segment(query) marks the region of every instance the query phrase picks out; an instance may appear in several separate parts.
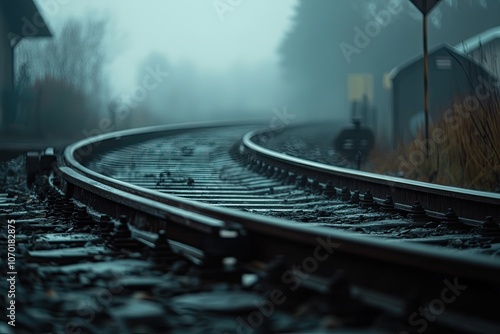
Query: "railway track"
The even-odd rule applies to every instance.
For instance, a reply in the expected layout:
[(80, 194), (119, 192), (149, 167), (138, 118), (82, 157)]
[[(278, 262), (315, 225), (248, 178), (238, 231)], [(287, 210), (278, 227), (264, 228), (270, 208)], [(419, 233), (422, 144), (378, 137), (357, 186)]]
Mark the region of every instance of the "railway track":
[[(113, 302), (102, 305), (102, 319), (83, 322), (73, 315), (65, 316), (76, 328), (99, 332), (95, 325), (110, 319), (118, 320), (109, 331), (137, 326), (148, 333), (162, 329), (245, 333), (272, 332), (319, 332), (357, 329), (378, 332), (500, 332), (496, 311), (499, 305), (499, 259), (498, 196), (375, 176), (305, 161), (266, 150), (255, 143), (259, 126), (202, 124), (129, 131), (85, 140), (68, 147), (61, 157), (49, 152), (27, 155), (28, 182), (33, 182), (39, 194), (38, 204), (49, 219), (37, 226), (21, 215), (21, 222), (31, 228), (21, 230), (32, 237), (23, 247), (28, 262), (60, 261), (70, 267), (82, 260), (104, 266), (117, 256), (130, 263), (119, 266), (121, 291), (116, 298), (121, 301), (116, 312)], [(136, 293), (145, 291), (148, 302), (145, 315), (155, 318), (154, 324), (146, 324), (127, 312), (136, 307), (130, 301)], [(89, 283), (80, 293), (85, 293), (104, 273), (80, 267), (79, 279)], [(167, 281), (183, 292), (170, 291), (169, 298), (153, 288)], [(180, 281), (197, 278), (197, 283), (183, 290)], [(42, 275), (48, 270), (39, 264), (33, 275)], [(157, 319), (165, 312), (171, 316), (171, 321)], [(10, 209), (4, 217), (12, 219), (15, 209)], [(181, 320), (187, 313), (192, 322)]]
[[(388, 178), (375, 177), (365, 174), (313, 163), (320, 172), (308, 168), (312, 163), (267, 150), (255, 144), (251, 137), (259, 137), (258, 133), (250, 132), (248, 128), (230, 128), (215, 134), (211, 128), (179, 135), (168, 139), (163, 138), (106, 152), (103, 156), (93, 159), (84, 165), (91, 170), (126, 183), (195, 201), (308, 223), (312, 226), (324, 226), (386, 237), (394, 236), (396, 241), (417, 241), (452, 247), (466, 248), (474, 252), (492, 253), (488, 238), (484, 238), (484, 234), (495, 234), (494, 230), (483, 230), (483, 222), (466, 219), (466, 224), (460, 222), (453, 208), (457, 207), (461, 218), (475, 218), (498, 214), (498, 201), (500, 196), (490, 199), (487, 194), (472, 195), (458, 189), (439, 187)], [(446, 198), (452, 197), (447, 205), (435, 200), (439, 196)], [(417, 201), (433, 206), (428, 213)], [(338, 188), (333, 185), (332, 178), (338, 178)], [(368, 193), (359, 193), (358, 189), (366, 189)], [(372, 192), (378, 194), (380, 198), (373, 198)], [(474, 201), (474, 205), (462, 204)], [(479, 208), (479, 204), (484, 204), (484, 209)], [(242, 138), (241, 145), (235, 145)], [(409, 220), (403, 217), (409, 213)]]

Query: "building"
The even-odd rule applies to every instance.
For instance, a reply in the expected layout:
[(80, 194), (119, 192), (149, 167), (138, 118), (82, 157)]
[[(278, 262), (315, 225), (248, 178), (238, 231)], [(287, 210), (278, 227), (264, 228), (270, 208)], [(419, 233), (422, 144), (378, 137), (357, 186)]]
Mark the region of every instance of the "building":
[[(457, 99), (474, 93), (474, 88), (485, 82), (496, 84), (497, 79), (492, 71), (458, 49), (447, 44), (443, 44), (429, 51), (429, 75), (429, 122), (438, 120), (442, 112), (453, 106)], [(423, 125), (425, 120), (424, 107), (424, 71), (423, 56), (419, 56), (393, 69), (390, 74), (392, 81), (393, 127), (394, 145), (411, 141), (419, 127)]]
[(16, 46), (23, 38), (42, 37), (50, 37), (51, 34), (43, 18), (32, 0), (0, 0), (0, 36), (2, 36), (0, 42), (0, 128), (4, 128), (10, 123), (14, 121), (16, 113), (16, 98), (14, 82), (14, 64), (15, 58), (14, 54)]
[(481, 64), (494, 74), (500, 79), (500, 26), (485, 31), (482, 33), (464, 41), (454, 47), (463, 53), (468, 55)]

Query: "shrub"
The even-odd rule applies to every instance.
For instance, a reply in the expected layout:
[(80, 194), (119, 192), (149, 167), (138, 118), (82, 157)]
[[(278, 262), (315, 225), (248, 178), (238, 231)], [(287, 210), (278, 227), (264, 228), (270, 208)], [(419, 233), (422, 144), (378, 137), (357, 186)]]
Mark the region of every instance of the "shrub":
[[(456, 99), (453, 107), (443, 112), (439, 120), (429, 126), (429, 140), (426, 145), (424, 130), (420, 128), (415, 139), (408, 144), (399, 146), (397, 150), (387, 159), (387, 154), (379, 150), (373, 152), (370, 158), (370, 170), (378, 173), (393, 174), (421, 181), (485, 191), (500, 192), (500, 100), (497, 94), (490, 97), (480, 102), (479, 106), (473, 110), (468, 110), (464, 106), (465, 97)], [(429, 149), (429, 157), (425, 157), (427, 145)]]
[(55, 137), (76, 138), (81, 137), (81, 131), (90, 123), (88, 110), (85, 95), (70, 84), (62, 80), (49, 77), (45, 77), (35, 82), (32, 89), (39, 95), (39, 100), (36, 102), (39, 103), (40, 113), (38, 122), (36, 114), (32, 116), (35, 127), (39, 127), (45, 136)]

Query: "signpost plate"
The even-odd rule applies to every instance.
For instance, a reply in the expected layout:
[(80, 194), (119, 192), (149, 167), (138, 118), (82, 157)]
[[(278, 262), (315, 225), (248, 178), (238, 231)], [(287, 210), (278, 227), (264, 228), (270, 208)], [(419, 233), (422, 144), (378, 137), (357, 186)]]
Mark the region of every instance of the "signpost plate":
[(413, 4), (423, 15), (427, 15), (441, 0), (410, 0)]

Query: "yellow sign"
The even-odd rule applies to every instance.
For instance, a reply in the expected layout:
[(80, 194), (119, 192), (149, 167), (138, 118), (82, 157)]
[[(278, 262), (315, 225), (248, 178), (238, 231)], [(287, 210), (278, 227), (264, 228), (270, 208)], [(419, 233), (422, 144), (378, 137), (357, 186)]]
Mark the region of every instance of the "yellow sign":
[(369, 73), (358, 73), (356, 74), (348, 74), (347, 80), (348, 96), (350, 102), (357, 100), (362, 102), (363, 98), (365, 94), (369, 102), (373, 100), (374, 90), (373, 79), (373, 75)]

